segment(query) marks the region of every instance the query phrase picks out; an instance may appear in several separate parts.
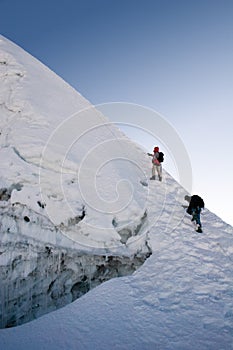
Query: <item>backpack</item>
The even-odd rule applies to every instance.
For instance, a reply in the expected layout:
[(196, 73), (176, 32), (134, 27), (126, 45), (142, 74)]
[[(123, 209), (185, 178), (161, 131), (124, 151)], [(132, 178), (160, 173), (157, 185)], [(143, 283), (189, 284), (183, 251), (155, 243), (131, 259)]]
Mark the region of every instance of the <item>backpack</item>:
[(158, 162), (159, 161), (161, 164), (164, 160), (164, 153), (163, 152), (159, 152)]
[(204, 204), (205, 205), (203, 200), (200, 196), (196, 195), (194, 195), (191, 197), (190, 206), (190, 207), (194, 207), (194, 208), (198, 206), (200, 208), (204, 208)]

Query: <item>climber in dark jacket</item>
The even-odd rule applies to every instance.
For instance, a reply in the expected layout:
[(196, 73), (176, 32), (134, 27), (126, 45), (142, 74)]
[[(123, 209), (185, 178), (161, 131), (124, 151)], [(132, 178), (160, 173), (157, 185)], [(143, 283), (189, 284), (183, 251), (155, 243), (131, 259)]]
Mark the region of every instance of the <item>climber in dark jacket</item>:
[(204, 208), (204, 202), (202, 198), (200, 196), (196, 195), (191, 196), (191, 197), (186, 195), (185, 198), (185, 200), (189, 202), (189, 205), (186, 211), (187, 211), (188, 214), (192, 215), (192, 217), (191, 221), (196, 221), (197, 227), (196, 231), (198, 232), (202, 232), (202, 226), (200, 218), (200, 216), (202, 208)]

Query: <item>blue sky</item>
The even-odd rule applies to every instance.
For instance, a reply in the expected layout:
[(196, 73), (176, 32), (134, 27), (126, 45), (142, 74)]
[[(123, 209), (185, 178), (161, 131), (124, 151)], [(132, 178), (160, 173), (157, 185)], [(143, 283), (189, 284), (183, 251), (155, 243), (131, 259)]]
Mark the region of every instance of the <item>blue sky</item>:
[[(93, 104), (112, 102), (126, 102), (138, 104), (159, 112), (177, 131), (184, 143), (191, 159), (194, 179), (193, 192), (200, 194), (205, 200), (207, 207), (233, 226), (233, 216), (231, 200), (233, 193), (232, 179), (233, 175), (232, 151), (233, 106), (233, 1), (229, 0), (119, 0), (115, 1), (111, 0), (42, 0), (38, 1), (26, 0), (0, 0), (0, 33), (14, 42), (40, 60), (75, 88)], [(144, 144), (150, 151), (153, 146), (145, 139)], [(138, 137), (132, 128), (130, 132), (132, 137)]]

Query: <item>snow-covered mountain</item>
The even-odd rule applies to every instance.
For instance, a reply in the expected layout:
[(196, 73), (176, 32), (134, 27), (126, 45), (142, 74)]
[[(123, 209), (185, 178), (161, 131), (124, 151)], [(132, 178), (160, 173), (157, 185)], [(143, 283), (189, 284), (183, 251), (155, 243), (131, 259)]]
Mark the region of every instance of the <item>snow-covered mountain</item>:
[[(62, 235), (57, 232), (49, 234), (36, 234), (30, 229), (27, 233), (31, 237), (74, 248), (104, 248), (116, 246), (122, 248), (119, 234), (112, 224), (113, 217), (120, 222), (127, 217), (141, 218), (145, 211), (146, 194), (138, 180), (144, 176), (143, 171), (134, 165), (138, 157), (142, 158), (143, 154), (139, 147), (135, 153), (135, 146), (129, 140), (86, 100), (51, 71), (24, 51), (1, 37), (1, 157), (2, 161), (1, 174), (1, 187), (8, 189), (11, 204), (15, 206), (19, 203), (40, 216), (42, 220), (50, 220), (57, 228), (62, 230)], [(132, 184), (137, 190), (132, 196)], [(77, 221), (81, 221), (78, 226), (73, 229)]]
[[(204, 232), (200, 234), (196, 233), (183, 207), (185, 191), (171, 176), (164, 171), (162, 182), (148, 180), (151, 174), (151, 162), (141, 148), (129, 140), (97, 110), (87, 101), (51, 71), (24, 51), (4, 38), (0, 36), (0, 107), (1, 129), (0, 209), (1, 221), (0, 225), (1, 317), (2, 328), (18, 325), (35, 318), (42, 317), (17, 327), (0, 330), (0, 348), (5, 349), (176, 349), (233, 349), (233, 271), (232, 228), (205, 208), (202, 217)], [(57, 311), (53, 310), (70, 303)]]
[(96, 285), (112, 277), (132, 273), (151, 254), (147, 234), (147, 189), (141, 185), (140, 180), (146, 177), (142, 168), (138, 167), (138, 158), (146, 164), (144, 153), (130, 141), (111, 123), (85, 99), (54, 73), (23, 50), (1, 36), (0, 47), (1, 97), (0, 106), (1, 128), (0, 209), (1, 221), (1, 244), (0, 267), (3, 278), (0, 319), (2, 327), (17, 325), (69, 303)]

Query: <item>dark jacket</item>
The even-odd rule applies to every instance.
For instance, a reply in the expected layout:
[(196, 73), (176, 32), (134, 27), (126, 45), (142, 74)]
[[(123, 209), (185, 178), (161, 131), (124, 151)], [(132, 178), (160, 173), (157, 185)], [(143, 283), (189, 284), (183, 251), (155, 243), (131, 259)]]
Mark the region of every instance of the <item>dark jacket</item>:
[(204, 208), (204, 203), (203, 199), (200, 196), (196, 195), (192, 195), (194, 196), (191, 196), (191, 198), (189, 206), (187, 210), (188, 215), (189, 214), (192, 214), (192, 210), (195, 209), (200, 208), (198, 209)]

